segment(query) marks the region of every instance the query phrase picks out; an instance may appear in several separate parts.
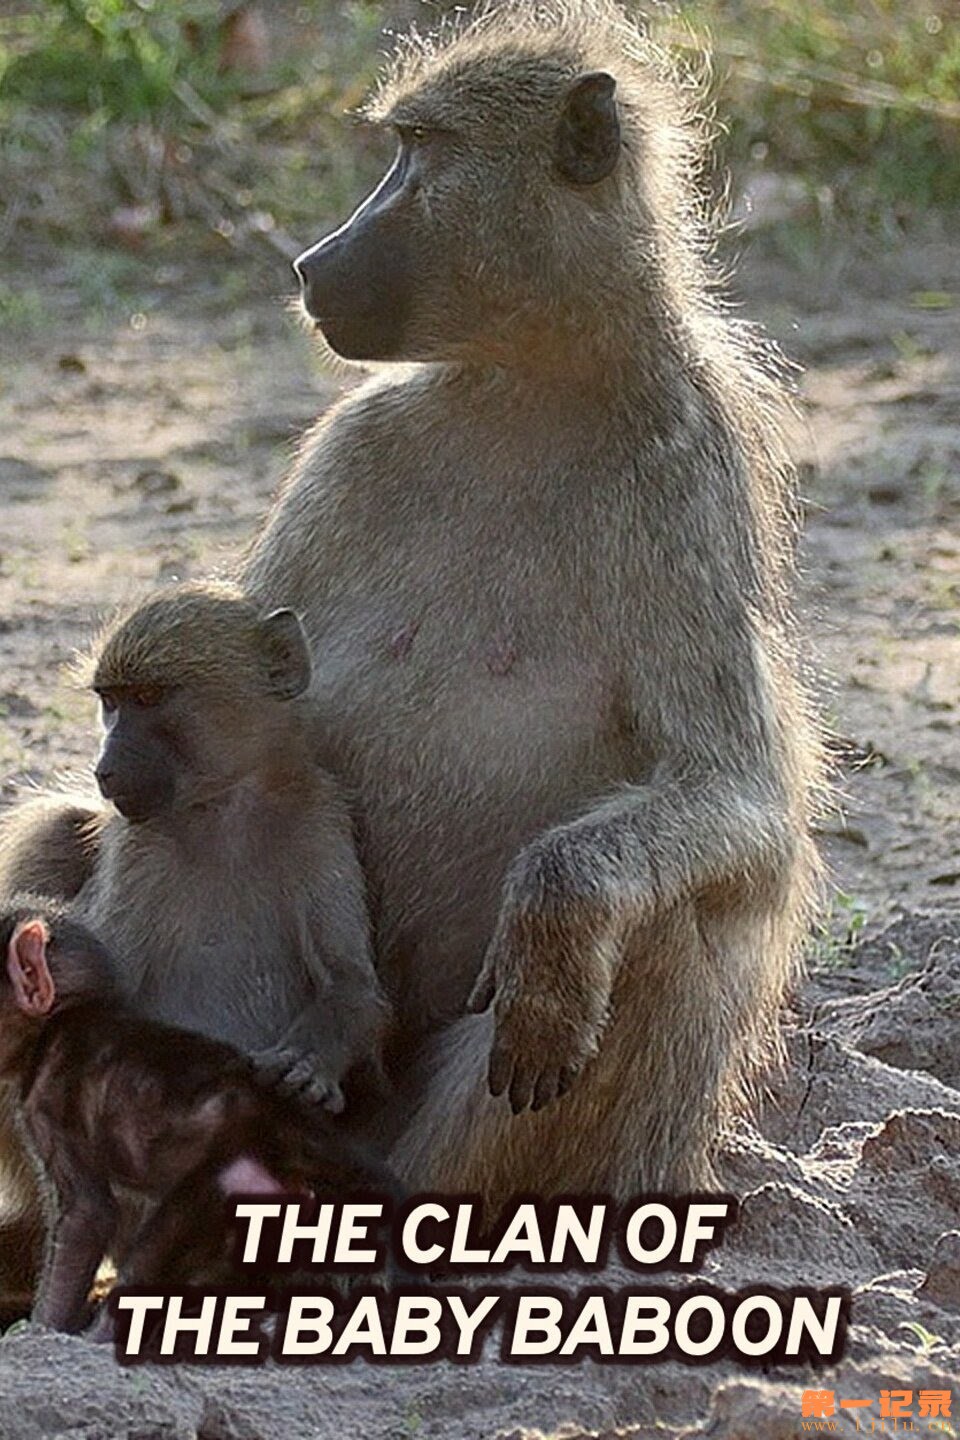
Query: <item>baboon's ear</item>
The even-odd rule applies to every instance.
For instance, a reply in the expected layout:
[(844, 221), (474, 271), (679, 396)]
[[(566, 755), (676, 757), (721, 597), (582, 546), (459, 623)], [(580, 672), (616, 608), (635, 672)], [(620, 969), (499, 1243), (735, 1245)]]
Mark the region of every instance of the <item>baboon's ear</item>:
[(272, 694), (280, 699), (289, 700), (301, 695), (310, 683), (312, 668), (309, 648), (301, 622), (292, 610), (284, 608), (271, 613), (261, 621), (261, 631), (269, 685)]
[(25, 1014), (37, 1018), (47, 1015), (52, 1008), (56, 998), (56, 988), (47, 962), (48, 931), (43, 919), (34, 918), (18, 923), (9, 942), (7, 968), (18, 1007)]
[(609, 73), (598, 71), (583, 74), (574, 81), (567, 94), (555, 136), (555, 159), (558, 172), (569, 183), (582, 186), (595, 184), (609, 176), (616, 166), (621, 146), (621, 132), (615, 96), (616, 81)]

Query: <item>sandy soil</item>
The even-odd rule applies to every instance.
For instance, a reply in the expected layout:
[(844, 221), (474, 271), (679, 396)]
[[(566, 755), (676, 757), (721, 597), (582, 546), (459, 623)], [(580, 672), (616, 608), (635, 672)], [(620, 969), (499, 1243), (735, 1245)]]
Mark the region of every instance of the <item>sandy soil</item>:
[[(837, 245), (828, 262), (797, 245), (748, 255), (741, 282), (749, 313), (759, 315), (805, 368), (802, 448), (807, 515), (802, 596), (810, 669), (835, 735), (837, 797), (821, 825), (833, 881), (828, 916), (812, 948), (810, 977), (788, 1017), (791, 1058), (755, 1125), (745, 1125), (728, 1147), (727, 1180), (745, 1198), (741, 1224), (709, 1262), (707, 1278), (734, 1288), (751, 1283), (850, 1285), (854, 1294), (848, 1356), (828, 1374), (707, 1367), (500, 1367), (491, 1357), (469, 1372), (444, 1365), (397, 1370), (118, 1369), (109, 1351), (27, 1327), (0, 1344), (0, 1440), (184, 1437), (291, 1440), (295, 1437), (488, 1437), (540, 1433), (727, 1437), (732, 1440), (801, 1435), (801, 1391), (813, 1387), (872, 1401), (869, 1410), (837, 1410), (836, 1434), (879, 1423), (881, 1390), (953, 1389), (953, 1434), (960, 1433), (960, 356), (960, 272), (946, 247), (933, 244), (887, 255)], [(281, 263), (260, 267), (228, 256), (128, 267), (95, 314), (74, 268), (46, 259), (47, 324), (5, 349), (0, 399), (0, 766), (4, 796), (91, 762), (95, 717), (89, 699), (65, 685), (58, 670), (104, 611), (163, 577), (205, 574), (236, 552), (264, 510), (297, 434), (335, 390), (277, 303), (287, 284)]]

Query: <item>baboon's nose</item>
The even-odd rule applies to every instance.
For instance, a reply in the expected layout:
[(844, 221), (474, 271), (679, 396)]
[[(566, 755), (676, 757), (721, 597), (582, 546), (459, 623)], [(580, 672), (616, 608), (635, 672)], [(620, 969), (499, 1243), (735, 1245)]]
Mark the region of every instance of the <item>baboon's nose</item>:
[(315, 266), (312, 260), (310, 252), (305, 252), (292, 261), (292, 268), (299, 283), (302, 302), (308, 314), (314, 319), (318, 319), (318, 313), (313, 281), (315, 273)]
[(312, 278), (317, 268), (315, 248), (305, 251), (292, 260), (291, 266), (299, 282), (305, 293), (309, 290)]

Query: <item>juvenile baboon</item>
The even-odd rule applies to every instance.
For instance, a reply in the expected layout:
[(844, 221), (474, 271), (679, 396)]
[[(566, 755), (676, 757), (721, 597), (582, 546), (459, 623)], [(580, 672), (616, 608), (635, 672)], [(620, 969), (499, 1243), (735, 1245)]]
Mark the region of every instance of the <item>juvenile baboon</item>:
[[(387, 1010), (372, 961), (364, 885), (354, 845), (353, 819), (338, 783), (319, 763), (314, 708), (305, 697), (312, 667), (300, 623), (289, 609), (263, 614), (232, 585), (191, 583), (162, 590), (108, 628), (85, 669), (103, 709), (106, 734), (96, 774), (111, 813), (83, 831), (89, 872), (73, 903), (73, 914), (124, 959), (118, 982), (143, 1015), (229, 1042), (255, 1057), (266, 1072), (333, 1110), (343, 1108), (342, 1082), (359, 1065), (375, 1080)], [(17, 841), (16, 875), (42, 875), (42, 866), (30, 867), (22, 832)], [(42, 838), (50, 833), (54, 801), (35, 808)]]
[[(294, 1190), (340, 1200), (353, 1191), (393, 1193), (390, 1175), (352, 1146), (329, 1118), (295, 1098), (266, 1088), (248, 1060), (231, 1046), (188, 1031), (142, 1019), (125, 1005), (116, 987), (116, 963), (99, 939), (61, 908), (33, 897), (18, 897), (0, 918), (0, 1078), (15, 1085), (24, 1123), (50, 1192), (52, 1224), (46, 1266), (33, 1317), (55, 1328), (74, 1331), (84, 1322), (87, 1298), (98, 1267), (108, 1252), (122, 1262), (119, 1284), (157, 1289), (229, 1279), (230, 1198), (239, 1193), (277, 1194)], [(146, 1217), (121, 1256), (114, 1249), (121, 1231), (122, 1199), (132, 1192), (147, 1201)]]
[(310, 689), (328, 763), (351, 784), (364, 819), (364, 867), (373, 901), (379, 972), (400, 1016), (395, 1065), (414, 1081), (419, 1104), (394, 1149), (408, 1183), (480, 1191), (494, 1204), (510, 1191), (685, 1189), (706, 1183), (720, 1126), (774, 1042), (776, 1013), (804, 928), (817, 873), (807, 816), (820, 753), (796, 667), (789, 612), (792, 473), (780, 435), (785, 403), (760, 345), (712, 301), (703, 209), (693, 183), (702, 133), (687, 88), (613, 0), (514, 0), (439, 38), (407, 45), (371, 111), (400, 137), (395, 166), (348, 223), (297, 261), (306, 310), (341, 356), (377, 361), (377, 370), (319, 422), (242, 568), (243, 587), (263, 606), (292, 605), (302, 616), (319, 664)]
[(96, 771), (98, 786), (117, 812), (103, 829), (95, 868), (75, 899), (75, 913), (125, 959), (120, 983), (148, 1016), (224, 1039), (274, 1065), (333, 1110), (342, 1107), (341, 1083), (352, 1065), (377, 1053), (387, 1012), (372, 961), (364, 884), (354, 845), (353, 820), (337, 780), (319, 765), (315, 708), (304, 698), (312, 671), (300, 620), (287, 608), (263, 614), (232, 585), (199, 582), (174, 586), (149, 598), (107, 630), (94, 651), (88, 677), (101, 702), (106, 734)]

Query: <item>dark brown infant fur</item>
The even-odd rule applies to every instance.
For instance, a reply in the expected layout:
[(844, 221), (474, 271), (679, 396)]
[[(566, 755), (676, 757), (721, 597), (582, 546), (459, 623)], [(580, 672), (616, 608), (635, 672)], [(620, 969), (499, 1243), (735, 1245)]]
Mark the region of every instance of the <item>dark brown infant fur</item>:
[[(318, 1192), (329, 1199), (360, 1191), (390, 1195), (394, 1187), (385, 1169), (360, 1153), (318, 1108), (268, 1088), (239, 1049), (201, 1035), (141, 1018), (125, 1004), (115, 982), (115, 965), (97, 938), (60, 908), (33, 897), (19, 897), (0, 917), (0, 1080), (13, 1085), (21, 1117), (46, 1184), (52, 1217), (47, 1257), (33, 1318), (59, 1329), (77, 1329), (85, 1317), (87, 1297), (99, 1264), (109, 1254), (120, 1263), (120, 1284), (165, 1290), (200, 1281), (211, 1283), (228, 1279), (229, 1196), (245, 1190)], [(146, 1203), (144, 1218), (133, 1234), (125, 1233), (123, 1219), (131, 1195)]]

